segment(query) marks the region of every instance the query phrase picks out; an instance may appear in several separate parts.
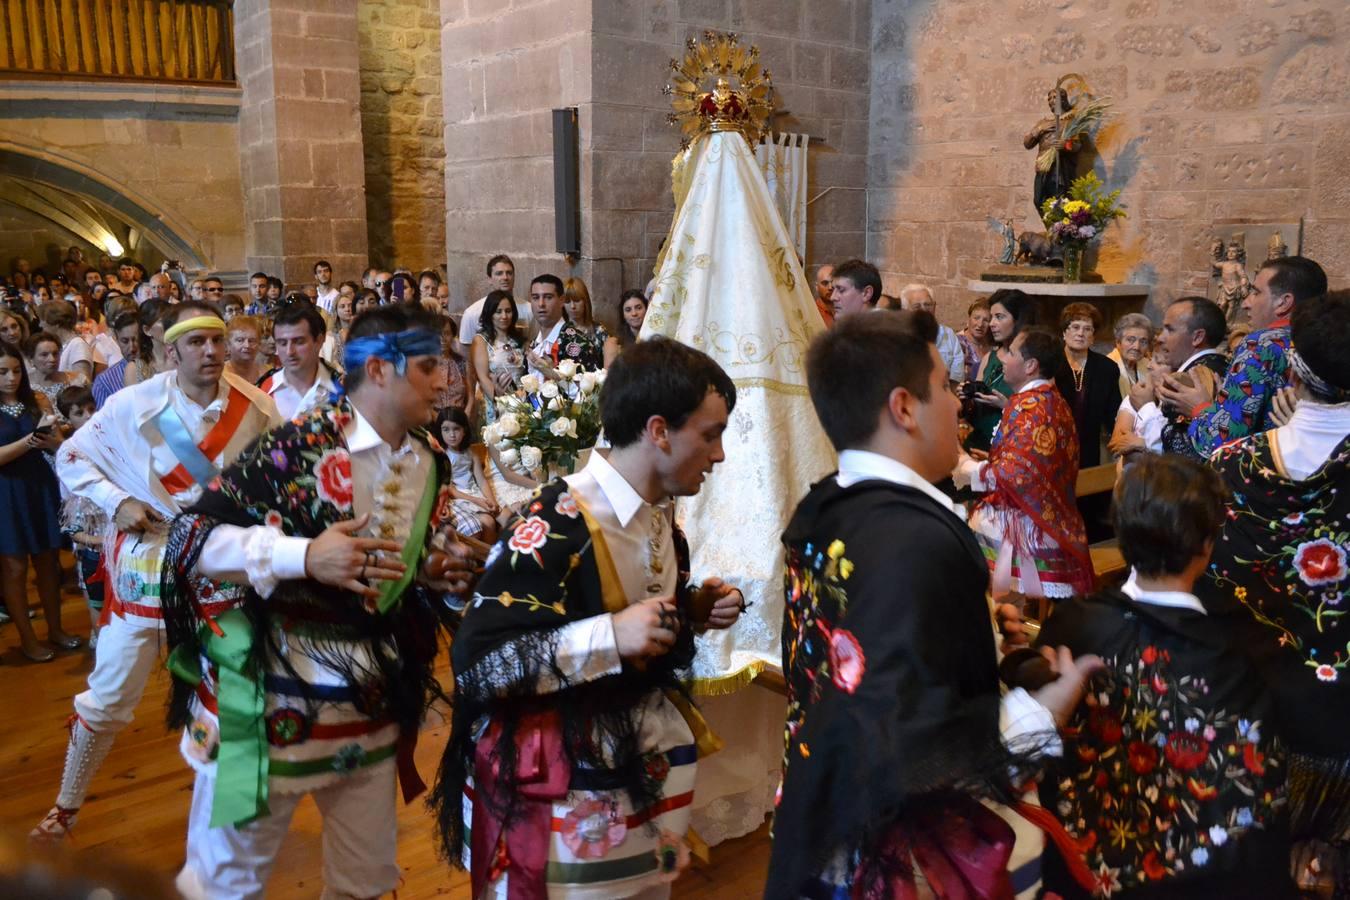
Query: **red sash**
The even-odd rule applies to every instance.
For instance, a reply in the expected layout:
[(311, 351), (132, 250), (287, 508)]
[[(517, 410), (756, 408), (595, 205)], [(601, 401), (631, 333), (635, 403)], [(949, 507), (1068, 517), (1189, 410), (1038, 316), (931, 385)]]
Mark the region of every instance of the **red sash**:
[[(242, 392), (232, 386), (228, 395), (224, 412), (202, 441), (197, 446), (208, 459), (213, 460), (222, 453), (236, 432), (251, 405)], [(171, 496), (194, 486), (195, 481), (184, 465), (180, 464), (161, 479), (161, 483)]]

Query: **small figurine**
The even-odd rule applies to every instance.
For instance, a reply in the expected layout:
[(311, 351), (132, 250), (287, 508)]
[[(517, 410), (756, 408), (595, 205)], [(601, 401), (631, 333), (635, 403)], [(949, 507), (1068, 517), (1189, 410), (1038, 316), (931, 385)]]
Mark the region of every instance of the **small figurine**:
[(1001, 221), (991, 216), (986, 216), (987, 224), (999, 234), (1004, 243), (998, 262), (1003, 265), (1010, 265), (1014, 264), (1017, 252), (1017, 240), (1012, 220)]
[(1018, 237), (1018, 247), (1015, 259), (1019, 263), (1025, 259), (1028, 263), (1036, 265), (1045, 265), (1053, 261), (1062, 260), (1062, 248), (1051, 241), (1045, 233), (1024, 231)]
[(1272, 261), (1286, 257), (1288, 254), (1288, 249), (1287, 245), (1279, 231), (1275, 231), (1270, 236), (1268, 242), (1268, 247), (1267, 262)]
[(1236, 321), (1242, 302), (1251, 291), (1251, 286), (1246, 269), (1245, 233), (1239, 232), (1233, 235), (1225, 247), (1222, 239), (1216, 236), (1211, 241), (1212, 272), (1210, 277), (1219, 279), (1218, 291), (1215, 301), (1224, 312), (1229, 323)]

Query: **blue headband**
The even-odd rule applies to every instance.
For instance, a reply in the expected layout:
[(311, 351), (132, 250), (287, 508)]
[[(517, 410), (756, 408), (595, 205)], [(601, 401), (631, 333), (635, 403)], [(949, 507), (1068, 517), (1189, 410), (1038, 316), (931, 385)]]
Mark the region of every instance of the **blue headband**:
[(369, 358), (374, 357), (393, 363), (398, 376), (405, 376), (408, 356), (441, 355), (442, 349), (441, 337), (436, 333), (421, 328), (394, 333), (384, 333), (347, 340), (344, 349), (344, 369), (349, 372), (363, 367)]

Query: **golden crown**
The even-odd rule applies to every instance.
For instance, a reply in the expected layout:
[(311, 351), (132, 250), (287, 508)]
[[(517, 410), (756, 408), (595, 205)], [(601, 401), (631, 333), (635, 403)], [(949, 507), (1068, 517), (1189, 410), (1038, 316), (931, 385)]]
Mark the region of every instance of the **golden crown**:
[(769, 120), (774, 107), (771, 73), (760, 65), (758, 47), (741, 47), (737, 34), (706, 31), (702, 43), (690, 37), (683, 60), (671, 59), (672, 79), (662, 91), (672, 98), (672, 111), (667, 118), (670, 123), (681, 125), (683, 146), (687, 147), (696, 136), (719, 131), (738, 131), (753, 145), (769, 131)]

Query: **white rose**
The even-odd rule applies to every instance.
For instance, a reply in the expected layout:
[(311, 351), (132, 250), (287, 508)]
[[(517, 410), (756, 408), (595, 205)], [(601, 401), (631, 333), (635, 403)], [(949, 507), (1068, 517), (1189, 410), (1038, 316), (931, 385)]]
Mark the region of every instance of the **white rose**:
[(587, 395), (591, 393), (596, 389), (598, 382), (595, 374), (591, 372), (584, 372), (579, 377), (579, 387), (582, 394)]
[(561, 399), (556, 397), (550, 400), (549, 400), (546, 408), (551, 411), (557, 411), (562, 409), (563, 405)]
[(500, 442), (502, 437), (499, 425), (493, 424), (487, 426), (483, 429), (482, 436), (483, 442), (490, 446), (494, 446)]
[(499, 451), (499, 456), (501, 463), (505, 466), (514, 466), (519, 459), (520, 453), (514, 448), (508, 448)]
[(549, 431), (554, 435), (560, 437), (569, 435), (569, 430), (575, 427), (567, 417), (559, 417), (552, 422), (549, 426)]
[(605, 382), (607, 375), (607, 370), (603, 368), (597, 370), (593, 373), (597, 385), (601, 385)]
[(519, 434), (521, 430), (521, 426), (515, 414), (511, 413), (505, 413), (499, 419), (497, 424), (498, 432), (502, 437), (509, 438)]
[(574, 360), (568, 359), (563, 359), (556, 366), (557, 371), (562, 378), (566, 379), (570, 379), (577, 373), (577, 366)]
[(533, 446), (527, 445), (521, 448), (519, 458), (522, 465), (528, 470), (535, 470), (542, 464), (542, 453), (540, 449)]
[(521, 387), (529, 393), (536, 393), (540, 391), (541, 385), (541, 379), (532, 372), (523, 376), (520, 381)]
[(550, 399), (558, 397), (559, 393), (559, 387), (554, 381), (549, 381), (542, 384), (539, 393), (545, 398)]

